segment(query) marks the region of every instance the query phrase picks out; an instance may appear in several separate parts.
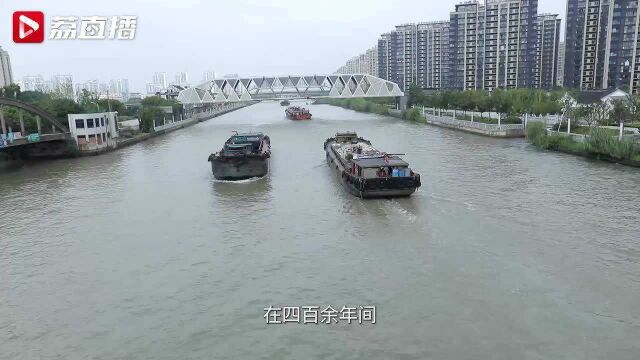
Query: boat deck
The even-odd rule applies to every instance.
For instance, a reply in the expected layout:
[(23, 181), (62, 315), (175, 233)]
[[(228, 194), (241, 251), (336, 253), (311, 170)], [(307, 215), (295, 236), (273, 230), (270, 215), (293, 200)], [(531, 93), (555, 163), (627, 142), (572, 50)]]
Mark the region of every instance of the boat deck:
[[(330, 144), (338, 156), (345, 160), (348, 154), (352, 154), (354, 159), (372, 157), (383, 157), (385, 154), (378, 150), (371, 145), (365, 142), (360, 142), (356, 143), (336, 143)], [(357, 148), (361, 148), (361, 152), (357, 153)]]

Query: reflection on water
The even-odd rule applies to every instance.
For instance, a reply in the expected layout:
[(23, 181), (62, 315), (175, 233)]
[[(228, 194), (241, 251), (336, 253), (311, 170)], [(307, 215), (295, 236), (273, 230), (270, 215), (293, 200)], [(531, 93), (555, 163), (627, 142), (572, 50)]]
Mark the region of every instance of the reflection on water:
[[(27, 164), (18, 171), (0, 175), (0, 359), (155, 359), (294, 359), (325, 358), (346, 359), (597, 358), (638, 359), (640, 333), (640, 248), (638, 242), (640, 201), (638, 169), (535, 150), (523, 140), (492, 139), (324, 105), (309, 105), (313, 121), (295, 122), (285, 119), (282, 107), (276, 102), (255, 105), (168, 135), (101, 156)], [(355, 130), (381, 150), (401, 154), (421, 176), (423, 186), (409, 198), (361, 200), (343, 190), (325, 162), (324, 139), (344, 130)], [(223, 144), (233, 130), (263, 132), (272, 138), (271, 172), (266, 178), (234, 183), (215, 181), (206, 158)], [(377, 325), (274, 326), (263, 323), (264, 306), (341, 305), (377, 305)]]

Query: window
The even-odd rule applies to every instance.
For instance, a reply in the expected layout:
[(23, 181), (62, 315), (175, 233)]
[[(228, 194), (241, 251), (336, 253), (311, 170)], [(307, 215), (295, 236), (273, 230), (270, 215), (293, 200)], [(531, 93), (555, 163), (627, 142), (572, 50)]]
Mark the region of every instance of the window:
[(105, 119), (103, 118), (101, 118), (101, 126), (105, 126)]
[(84, 119), (77, 119), (75, 120), (76, 126), (76, 128), (83, 128), (85, 127), (84, 123)]
[(92, 119), (88, 119), (86, 120), (87, 126), (87, 128), (94, 128), (94, 120)]

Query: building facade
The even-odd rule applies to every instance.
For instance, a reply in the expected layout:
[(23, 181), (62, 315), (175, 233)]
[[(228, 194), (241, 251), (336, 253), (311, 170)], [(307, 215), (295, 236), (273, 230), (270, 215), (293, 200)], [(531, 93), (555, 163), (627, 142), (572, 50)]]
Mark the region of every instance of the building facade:
[(536, 88), (551, 89), (557, 85), (557, 81), (559, 49), (561, 26), (561, 21), (556, 14), (542, 14), (537, 16), (537, 22), (536, 31), (537, 35), (536, 42), (536, 58), (533, 64), (534, 70), (532, 86)]
[(638, 7), (639, 0), (568, 0), (567, 11), (565, 50), (564, 85), (585, 90), (593, 89), (628, 88), (633, 93), (637, 93), (640, 79), (638, 33), (640, 27)]
[(450, 13), (450, 54), (449, 81), (447, 87), (453, 89), (477, 89), (482, 88), (484, 51), (484, 33), (480, 32), (485, 28), (485, 7), (478, 2), (474, 1), (470, 1), (464, 3), (456, 4), (454, 11)]
[(14, 81), (11, 63), (9, 53), (0, 47), (0, 87), (8, 86), (14, 83)]
[(528, 87), (534, 86), (534, 72), (537, 44), (536, 40), (537, 0), (486, 0), (484, 4), (474, 1), (457, 4), (454, 11), (450, 15), (450, 56), (451, 62), (449, 87), (456, 89), (484, 89)]
[(374, 76), (378, 76), (378, 53), (377, 46), (374, 47), (367, 50), (365, 52), (346, 61), (346, 63), (335, 71), (336, 74), (368, 74)]
[(557, 72), (556, 75), (556, 85), (560, 87), (564, 87), (564, 78), (565, 48), (565, 44), (564, 42), (560, 42), (558, 48)]
[(117, 147), (118, 130), (117, 126), (118, 116), (117, 112), (107, 112), (103, 113), (81, 114), (68, 114), (68, 123), (71, 136), (74, 140), (78, 150), (82, 152), (96, 152), (103, 151), (107, 149)]
[(416, 78), (416, 83), (420, 88), (425, 89), (429, 88), (434, 89), (439, 89), (445, 87), (448, 82), (449, 66), (449, 21), (442, 22), (419, 23), (416, 30), (417, 42), (416, 69), (417, 73)]
[(378, 53), (378, 77), (383, 78), (381, 79), (389, 80), (389, 68), (390, 54), (389, 47), (390, 33), (386, 33), (381, 35), (378, 41), (377, 47)]

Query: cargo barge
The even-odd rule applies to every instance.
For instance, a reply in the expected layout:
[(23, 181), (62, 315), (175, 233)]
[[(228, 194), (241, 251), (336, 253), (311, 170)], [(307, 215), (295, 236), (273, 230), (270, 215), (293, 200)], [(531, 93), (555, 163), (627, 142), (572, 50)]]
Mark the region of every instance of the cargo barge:
[(310, 120), (312, 115), (309, 111), (308, 109), (303, 108), (296, 106), (289, 106), (285, 111), (286, 116), (290, 119), (295, 120)]
[(352, 194), (361, 198), (392, 197), (398, 197), (409, 196), (421, 186), (420, 175), (412, 170), (407, 162), (398, 156), (403, 154), (388, 154), (375, 149), (368, 140), (358, 137), (355, 132), (341, 132), (326, 140), (324, 144), (327, 162), (345, 189)]
[(215, 178), (221, 180), (240, 180), (258, 177), (262, 177), (268, 174), (269, 170), (269, 161), (271, 154), (270, 141), (269, 137), (261, 133), (239, 133), (235, 132), (225, 143), (222, 149), (219, 152), (209, 155), (208, 160), (211, 164), (212, 171)]

